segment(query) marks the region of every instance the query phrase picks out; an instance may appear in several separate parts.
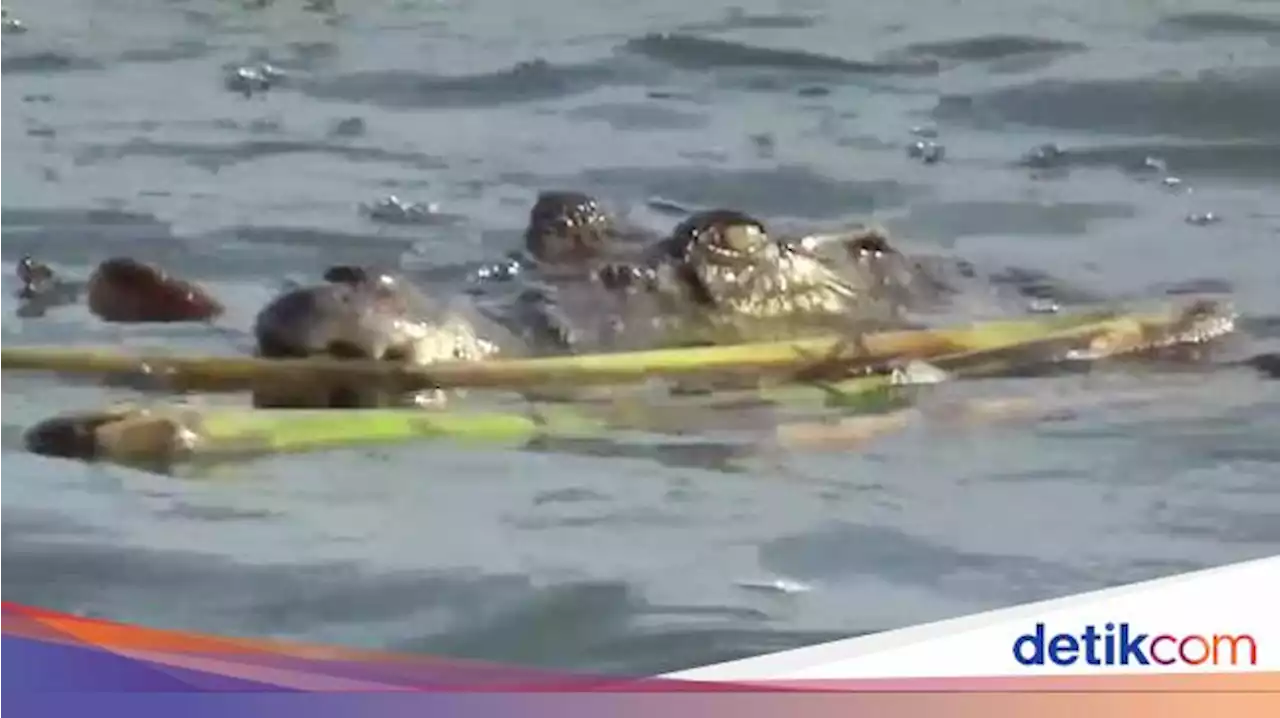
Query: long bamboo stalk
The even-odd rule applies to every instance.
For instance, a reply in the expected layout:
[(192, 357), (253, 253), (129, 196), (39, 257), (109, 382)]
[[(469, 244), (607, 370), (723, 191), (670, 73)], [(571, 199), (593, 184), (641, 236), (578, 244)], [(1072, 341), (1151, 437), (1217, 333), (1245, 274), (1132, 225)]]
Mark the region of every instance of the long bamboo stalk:
[[(1116, 319), (1113, 312), (1095, 312), (1059, 317), (996, 321), (955, 328), (886, 332), (866, 335), (855, 341), (832, 337), (777, 342), (527, 359), (499, 359), (476, 362), (449, 362), (423, 366), (407, 366), (391, 362), (345, 361), (326, 358), (287, 360), (240, 357), (200, 357), (157, 354), (129, 355), (115, 350), (20, 347), (2, 349), (0, 365), (4, 371), (35, 371), (65, 374), (147, 377), (170, 389), (199, 392), (233, 392), (276, 381), (352, 382), (387, 391), (415, 391), (433, 388), (533, 388), (556, 384), (577, 386), (637, 382), (656, 376), (724, 375), (728, 374), (785, 377), (815, 366), (869, 367), (897, 357), (923, 358), (1014, 344), (1042, 336), (1047, 330), (1076, 329), (1083, 333), (1099, 331), (1105, 321)], [(1136, 316), (1130, 321), (1149, 322), (1169, 321), (1164, 315)]]
[[(1033, 370), (1032, 364), (1061, 365), (1063, 361), (1074, 360), (1091, 364), (1107, 359), (1124, 357), (1173, 346), (1203, 343), (1234, 331), (1234, 311), (1197, 302), (1162, 323), (1132, 316), (1105, 323), (1102, 331), (1084, 334), (1070, 330), (1049, 334), (1032, 342), (988, 351), (966, 352), (936, 358), (928, 365), (951, 378), (1009, 375)], [(880, 401), (875, 412), (857, 412), (834, 421), (803, 421), (779, 425), (776, 439), (790, 448), (827, 446), (847, 449), (860, 446), (873, 439), (905, 428), (920, 412), (906, 401)], [(951, 420), (966, 424), (1045, 416), (1078, 406), (1080, 402), (1059, 402), (1054, 407), (1039, 399), (1022, 396), (1008, 396), (960, 402), (949, 410)], [(894, 376), (881, 374), (825, 386), (827, 405), (865, 407), (870, 399), (894, 390)], [(782, 387), (792, 400), (795, 387)]]
[(343, 410), (268, 410), (243, 407), (198, 408), (176, 405), (162, 405), (154, 407), (127, 407), (109, 411), (72, 412), (40, 422), (25, 433), (27, 450), (43, 455), (163, 469), (179, 462), (199, 462), (347, 447), (399, 443), (415, 440), (445, 438), (458, 441), (482, 441), (488, 444), (520, 444), (538, 436), (577, 437), (600, 436), (611, 427), (607, 423), (566, 407), (550, 407), (523, 414), (513, 412), (437, 411), (406, 408)]
[[(643, 422), (644, 407), (623, 403), (594, 415), (581, 406), (542, 405), (535, 413), (446, 411), (413, 409), (295, 410), (266, 410), (246, 408), (199, 409), (180, 406), (72, 413), (43, 421), (27, 433), (28, 449), (41, 454), (146, 466), (184, 461), (311, 450), (442, 437), (499, 443), (520, 442), (544, 435), (598, 437), (621, 425), (629, 428)], [(803, 394), (823, 397), (824, 405), (867, 410), (894, 406), (893, 391), (907, 384), (931, 380), (930, 371), (961, 377), (1001, 372), (1030, 357), (1048, 362), (1084, 348), (1095, 358), (1131, 351), (1150, 342), (1155, 331), (1177, 325), (1167, 316), (1164, 321), (1127, 317), (1043, 333), (1034, 342), (1019, 342), (1008, 336), (1005, 343), (978, 342), (986, 347), (939, 356), (924, 365), (924, 376), (886, 372), (811, 387), (793, 386), (766, 388), (765, 395), (790, 404)], [(891, 412), (879, 424), (899, 425), (900, 421)]]
[[(868, 392), (880, 391), (898, 384), (917, 385), (947, 378), (1015, 375), (1060, 370), (1065, 362), (1074, 361), (1092, 364), (1103, 360), (1137, 354), (1154, 347), (1204, 342), (1234, 331), (1234, 315), (1224, 309), (1221, 313), (1205, 313), (1206, 307), (1194, 304), (1182, 310), (1163, 314), (1125, 315), (1093, 323), (1046, 331), (1028, 340), (974, 348), (928, 358), (924, 373), (934, 372), (945, 377), (907, 376), (901, 371), (883, 371), (842, 381), (819, 381), (810, 383), (826, 393), (826, 405), (862, 404)], [(766, 388), (764, 393), (785, 401), (795, 401), (812, 387), (789, 386)], [(1191, 331), (1189, 321), (1201, 320), (1197, 331)]]

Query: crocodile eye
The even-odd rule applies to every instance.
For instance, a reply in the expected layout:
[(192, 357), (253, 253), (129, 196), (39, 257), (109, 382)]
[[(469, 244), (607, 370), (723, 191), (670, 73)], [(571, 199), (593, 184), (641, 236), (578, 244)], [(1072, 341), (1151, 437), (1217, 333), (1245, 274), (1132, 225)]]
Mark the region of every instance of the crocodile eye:
[(846, 249), (850, 255), (857, 259), (877, 259), (898, 253), (888, 243), (884, 237), (878, 234), (871, 234), (859, 237), (849, 242)]
[(600, 246), (608, 243), (613, 221), (611, 217), (592, 196), (575, 191), (550, 191), (540, 193), (530, 212), (525, 232), (526, 249), (536, 260), (554, 263), (589, 258), (599, 251)]

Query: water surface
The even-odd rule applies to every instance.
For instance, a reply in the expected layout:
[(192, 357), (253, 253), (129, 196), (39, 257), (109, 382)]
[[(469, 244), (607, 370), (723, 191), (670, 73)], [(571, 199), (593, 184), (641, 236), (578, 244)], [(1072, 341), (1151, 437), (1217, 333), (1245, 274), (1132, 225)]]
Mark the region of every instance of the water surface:
[[(825, 227), (874, 218), (913, 248), (1041, 269), (1103, 293), (1151, 298), (1176, 285), (1225, 287), (1244, 314), (1257, 352), (1277, 344), (1280, 153), (1280, 5), (1274, 2), (887, 2), (593, 3), (430, 0), (339, 2), (333, 11), (280, 0), (258, 9), (209, 0), (33, 0), (5, 5), (28, 29), (3, 38), (3, 338), (16, 344), (116, 344), (218, 353), (243, 352), (243, 327), (281, 282), (341, 261), (422, 266), (481, 261), (512, 248), (539, 188), (580, 187), (660, 230), (677, 220), (653, 202), (740, 207), (782, 227)], [(750, 431), (719, 439), (491, 449), (436, 444), (275, 458), (179, 478), (37, 458), (10, 449), (21, 429), (44, 415), (131, 398), (128, 390), (62, 385), (42, 377), (8, 376), (5, 459), (13, 470), (3, 492), (5, 599), (160, 627), (299, 639), (627, 674), (670, 670), (1268, 555), (1280, 548), (1280, 392), (1252, 372), (1221, 369), (1159, 376), (1030, 380), (987, 387), (996, 395), (1093, 397), (1060, 421), (1006, 423), (952, 430), (916, 425), (857, 451), (785, 452)], [(15, 316), (13, 263), (32, 253), (73, 274), (121, 252), (158, 262), (209, 285), (232, 306), (219, 332), (190, 327), (106, 327), (76, 307), (28, 319)], [(440, 205), (438, 221), (416, 226), (375, 224), (357, 206), (388, 195)], [(278, 87), (246, 97), (223, 86), (231, 67), (269, 61), (289, 74)], [(910, 157), (909, 146), (935, 131), (946, 157), (931, 165)], [(1132, 405), (1098, 400), (1141, 389), (1164, 397)], [(1043, 163), (1024, 158), (1047, 142), (1065, 151)], [(1211, 212), (1221, 221), (1196, 225), (1187, 216)], [(808, 590), (768, 590), (779, 579)]]

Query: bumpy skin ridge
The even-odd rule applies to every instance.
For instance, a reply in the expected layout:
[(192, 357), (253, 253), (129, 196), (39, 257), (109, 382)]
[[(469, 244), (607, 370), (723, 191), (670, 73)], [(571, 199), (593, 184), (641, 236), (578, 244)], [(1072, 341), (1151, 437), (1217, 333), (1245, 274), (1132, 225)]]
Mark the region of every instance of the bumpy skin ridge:
[(506, 322), (515, 332), (528, 338), (537, 352), (608, 351), (678, 345), (785, 338), (822, 331), (867, 329), (902, 326), (902, 298), (908, 293), (906, 264), (879, 236), (880, 252), (857, 254), (871, 237), (849, 236), (839, 258), (822, 255), (803, 243), (773, 239), (759, 219), (733, 209), (714, 209), (695, 213), (641, 252), (628, 254), (616, 225), (593, 198), (576, 192), (547, 192), (540, 195), (531, 212), (526, 237), (527, 250), (557, 270), (568, 267), (577, 273), (543, 274), (544, 283), (529, 284), (513, 303)]
[(789, 338), (824, 331), (895, 326), (902, 322), (897, 306), (876, 291), (881, 280), (874, 265), (869, 264), (863, 273), (841, 275), (829, 262), (801, 244), (773, 239), (760, 221), (737, 210), (717, 209), (695, 214), (676, 227), (669, 238), (656, 247), (647, 270), (649, 281), (643, 290), (631, 294), (650, 304), (653, 320), (678, 344)]
[(530, 211), (525, 232), (525, 249), (537, 263), (548, 265), (576, 265), (599, 259), (615, 248), (620, 231), (611, 215), (607, 213), (596, 199), (586, 194), (574, 191), (557, 190), (540, 193)]
[[(370, 275), (341, 268), (326, 273), (330, 282), (294, 289), (279, 295), (258, 314), (254, 328), (258, 355), (270, 358), (292, 358), (325, 355), (338, 358), (384, 360), (419, 365), (458, 360), (471, 361), (486, 359), (499, 353), (500, 346), (494, 337), (481, 336), (476, 319), (434, 302), (407, 283), (386, 275)], [(424, 392), (408, 397), (392, 397), (358, 386), (307, 387), (282, 386), (261, 389), (255, 392), (255, 405), (278, 407), (331, 406), (365, 406), (403, 403), (434, 403), (444, 399), (441, 392)]]

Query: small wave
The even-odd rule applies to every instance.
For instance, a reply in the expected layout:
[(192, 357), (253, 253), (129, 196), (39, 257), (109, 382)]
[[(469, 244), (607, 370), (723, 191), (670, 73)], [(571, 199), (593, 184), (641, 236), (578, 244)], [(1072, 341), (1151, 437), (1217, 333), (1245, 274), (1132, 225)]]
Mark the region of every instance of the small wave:
[(53, 51), (41, 51), (4, 57), (0, 64), (0, 74), (45, 74), (63, 72), (102, 70), (102, 65), (94, 60), (69, 54)]
[(1183, 178), (1194, 177), (1214, 177), (1260, 179), (1280, 179), (1280, 142), (1224, 142), (1189, 144), (1150, 142), (1094, 147), (1073, 147), (1054, 158), (1054, 167), (1114, 167), (1123, 171), (1134, 172), (1148, 171), (1143, 163), (1149, 158), (1157, 159), (1165, 164), (1170, 174)]
[(826, 176), (806, 167), (784, 165), (772, 169), (718, 170), (700, 166), (651, 168), (639, 167), (613, 167), (588, 170), (580, 175), (568, 177), (540, 177), (533, 181), (538, 186), (583, 186), (607, 196), (630, 197), (660, 197), (684, 207), (733, 207), (763, 217), (801, 217), (811, 220), (843, 218), (905, 203), (912, 192), (907, 186), (891, 180), (845, 180)]
[(782, 30), (803, 29), (815, 26), (821, 22), (821, 18), (810, 16), (784, 13), (772, 14), (751, 14), (735, 8), (730, 10), (720, 19), (685, 24), (680, 27), (680, 32), (730, 32), (739, 30), (762, 29)]
[(1082, 52), (1088, 49), (1085, 44), (1021, 35), (984, 35), (980, 36), (935, 42), (917, 43), (905, 46), (895, 53), (904, 56), (925, 57), (968, 62), (978, 62), (1002, 60), (1018, 56), (1052, 54), (1062, 54)]
[(93, 208), (48, 210), (42, 209), (6, 208), (0, 211), (0, 223), (8, 230), (18, 227), (58, 227), (79, 229), (89, 227), (112, 226), (134, 226), (145, 225), (159, 227), (168, 227), (150, 214), (117, 210), (97, 209)]
[(707, 118), (699, 114), (684, 112), (654, 104), (626, 103), (606, 103), (586, 106), (569, 111), (568, 116), (577, 119), (603, 121), (618, 131), (671, 130), (699, 129), (706, 126), (708, 122)]
[(87, 268), (114, 254), (141, 257), (169, 266), (188, 256), (187, 247), (174, 233), (171, 225), (149, 214), (87, 207), (51, 210), (47, 209), (5, 208), (0, 216), (0, 222), (3, 226), (3, 259), (15, 262), (27, 254), (49, 263), (56, 268), (71, 267)]
[[(396, 652), (459, 656), (479, 656), (504, 663), (620, 677), (660, 674), (700, 665), (732, 660), (836, 639), (838, 634), (755, 628), (770, 618), (767, 612), (751, 606), (717, 606), (654, 603), (645, 597), (644, 587), (621, 581), (574, 581), (544, 588), (525, 587), (484, 594), (483, 611), (467, 607), (468, 620), (456, 621), (446, 630), (434, 633), (426, 631), (422, 621), (399, 628), (405, 637), (389, 647)], [(557, 635), (557, 651), (547, 652), (541, 633), (529, 634), (527, 626), (540, 626)], [(857, 629), (838, 635), (847, 637)]]
[[(305, 227), (248, 225), (239, 225), (219, 229), (203, 237), (208, 240), (233, 238), (237, 241), (253, 244), (283, 246), (323, 250), (329, 252), (346, 248), (367, 248), (362, 251), (371, 251), (379, 247), (401, 251), (409, 249), (413, 245), (413, 240), (386, 235), (360, 234)], [(325, 256), (326, 266), (333, 263), (332, 257)]]
[(1234, 286), (1229, 280), (1221, 278), (1205, 277), (1200, 277), (1168, 282), (1162, 282), (1150, 287), (1150, 293), (1161, 293), (1169, 296), (1214, 294), (1229, 295), (1234, 291)]
[(891, 61), (860, 61), (801, 50), (774, 49), (737, 42), (676, 33), (660, 33), (629, 40), (622, 48), (626, 51), (653, 59), (681, 69), (696, 70), (709, 70), (739, 68), (752, 68), (788, 71), (809, 71), (862, 74), (935, 74), (939, 68), (936, 62), (913, 60)]
[(206, 42), (195, 40), (177, 41), (169, 46), (154, 48), (134, 48), (121, 53), (118, 58), (120, 62), (131, 63), (164, 63), (201, 58), (212, 54), (214, 47)]
[(356, 162), (382, 162), (402, 165), (417, 169), (440, 169), (446, 166), (442, 159), (420, 153), (394, 152), (372, 147), (359, 147), (328, 142), (276, 139), (221, 143), (160, 142), (146, 139), (135, 139), (120, 145), (94, 146), (80, 153), (76, 160), (83, 165), (107, 159), (116, 160), (131, 157), (155, 157), (180, 159), (192, 165), (212, 170), (257, 159), (287, 154), (325, 154)]
[(1219, 35), (1248, 36), (1263, 36), (1280, 41), (1280, 20), (1241, 14), (1222, 12), (1196, 12), (1170, 15), (1161, 19), (1147, 34), (1156, 39), (1194, 39)]
[[(531, 452), (586, 457), (651, 461), (665, 467), (676, 468), (689, 468), (733, 474), (746, 472), (745, 463), (755, 456), (756, 450), (751, 444), (707, 441), (693, 442), (630, 442), (612, 439), (536, 439), (523, 450)], [(601, 523), (615, 523), (614, 519), (604, 518)]]
[[(802, 580), (831, 580), (835, 577), (869, 575), (901, 585), (945, 589), (949, 594), (984, 599), (998, 596), (1003, 600), (1012, 592), (1032, 601), (1043, 596), (1029, 593), (1031, 586), (1036, 594), (1050, 595), (1057, 589), (1080, 585), (1088, 578), (1062, 565), (1020, 555), (973, 552), (885, 527), (839, 521), (826, 524), (796, 535), (778, 538), (762, 546), (759, 552), (761, 567)], [(984, 580), (971, 580), (981, 575)]]
[(1245, 316), (1240, 319), (1239, 325), (1242, 332), (1259, 338), (1272, 339), (1280, 339), (1280, 315), (1267, 315), (1265, 316)]
[(1280, 67), (1229, 72), (1206, 72), (1192, 79), (1156, 77), (1110, 80), (1067, 81), (1063, 80), (1040, 81), (975, 95), (943, 97), (933, 111), (935, 119), (974, 122), (1000, 120), (1057, 129), (1106, 132), (1145, 136), (1158, 134), (1207, 139), (1280, 139)]
[(399, 108), (429, 107), (485, 107), (566, 97), (588, 92), (622, 79), (612, 66), (602, 63), (562, 65), (536, 60), (495, 72), (455, 76), (447, 76), (402, 70), (362, 72), (327, 78), (302, 80), (297, 84), (303, 93), (318, 99), (334, 99)]
[(1034, 202), (992, 201), (970, 202), (951, 202), (923, 203), (913, 206), (909, 215), (900, 221), (905, 229), (911, 233), (951, 239), (977, 235), (1046, 236), (1083, 235), (1089, 231), (1091, 223), (1098, 220), (1131, 218), (1137, 211), (1127, 204), (1067, 202), (1046, 205)]

